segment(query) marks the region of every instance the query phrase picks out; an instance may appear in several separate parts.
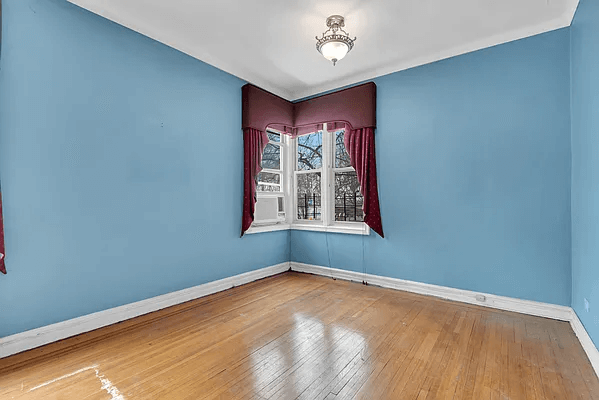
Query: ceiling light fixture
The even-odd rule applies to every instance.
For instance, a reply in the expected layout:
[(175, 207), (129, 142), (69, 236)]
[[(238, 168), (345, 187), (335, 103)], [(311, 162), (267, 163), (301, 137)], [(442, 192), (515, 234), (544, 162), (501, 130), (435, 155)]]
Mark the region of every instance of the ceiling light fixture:
[(344, 58), (347, 53), (353, 48), (354, 42), (357, 38), (355, 37), (351, 39), (348, 33), (341, 29), (345, 26), (343, 17), (339, 15), (333, 15), (327, 18), (326, 25), (330, 28), (322, 34), (322, 38), (315, 37), (317, 41), (316, 46), (317, 50), (328, 60), (333, 62), (333, 66), (340, 60)]

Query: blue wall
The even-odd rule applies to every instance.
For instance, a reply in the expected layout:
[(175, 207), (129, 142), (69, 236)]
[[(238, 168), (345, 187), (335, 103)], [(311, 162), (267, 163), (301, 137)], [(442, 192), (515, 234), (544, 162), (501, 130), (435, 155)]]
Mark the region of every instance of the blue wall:
[[(253, 235), (239, 239), (242, 188), (241, 91), (243, 81), (61, 0), (3, 0), (3, 40), (0, 67), (0, 179), (2, 183), (9, 274), (0, 278), (0, 337), (292, 259), (302, 262), (565, 305), (573, 304), (596, 342), (599, 338), (595, 306), (598, 302), (599, 268), (591, 268), (599, 253), (593, 245), (599, 226), (590, 222), (599, 199), (599, 184), (592, 183), (599, 150), (597, 28), (590, 25), (599, 18), (598, 3), (583, 0), (572, 30), (560, 30), (378, 78), (378, 114), (377, 149), (381, 203), (386, 238), (295, 231)], [(570, 38), (572, 42), (572, 122), (570, 118)], [(592, 314), (583, 313), (582, 297), (590, 299)]]
[(18, 332), (289, 260), (289, 232), (245, 236), (239, 240), (242, 191), (241, 87), (245, 82), (174, 50), (60, 0), (3, 0), (2, 58), (0, 62), (0, 177), (3, 190), (8, 276), (0, 276), (0, 337)]
[(570, 148), (570, 37), (568, 28), (552, 32), (374, 79), (378, 87), (378, 126), (376, 136), (380, 197), (385, 238), (328, 234), (329, 250), (328, 255), (324, 233), (292, 231), (292, 261), (328, 266), (330, 257), (332, 267), (569, 306), (571, 297)]
[[(599, 1), (581, 0), (571, 30), (572, 108), (572, 284), (572, 305), (595, 343), (599, 345)], [(590, 312), (585, 311), (584, 298), (590, 301)]]

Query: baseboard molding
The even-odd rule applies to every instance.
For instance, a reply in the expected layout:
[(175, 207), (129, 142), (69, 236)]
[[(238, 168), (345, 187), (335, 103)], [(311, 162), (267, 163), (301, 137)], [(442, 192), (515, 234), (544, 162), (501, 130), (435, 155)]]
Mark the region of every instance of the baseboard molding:
[(0, 358), (2, 358), (103, 327), (156, 311), (228, 289), (251, 282), (289, 270), (290, 266), (289, 261), (276, 265), (256, 270), (174, 292), (94, 313), (5, 337), (0, 339)]
[(570, 307), (513, 298), (417, 282), (295, 262), (286, 262), (241, 274), (189, 288), (65, 321), (9, 336), (0, 339), (0, 358), (2, 358), (97, 329), (192, 300), (290, 270), (351, 281), (362, 282), (377, 286), (437, 297), (460, 302), (570, 322), (597, 375), (599, 376), (599, 352), (574, 310)]
[(572, 308), (572, 317), (570, 322), (573, 330), (578, 338), (590, 361), (597, 375), (599, 376), (599, 351), (593, 342), (587, 331), (574, 310)]
[(489, 307), (497, 309), (516, 312), (559, 320), (566, 321), (571, 321), (571, 308), (564, 306), (489, 294), (405, 280), (369, 274), (307, 264), (291, 262), (291, 269), (295, 271), (309, 273), (341, 279), (360, 282), (364, 281), (372, 285), (442, 298), (455, 301)]
[(372, 285), (442, 298), (449, 300), (520, 313), (569, 322), (587, 355), (594, 369), (597, 376), (599, 376), (599, 352), (574, 310), (570, 307), (477, 292), (417, 282), (369, 274), (301, 263), (291, 261), (290, 268), (294, 271), (308, 273), (345, 280), (360, 282), (365, 282)]

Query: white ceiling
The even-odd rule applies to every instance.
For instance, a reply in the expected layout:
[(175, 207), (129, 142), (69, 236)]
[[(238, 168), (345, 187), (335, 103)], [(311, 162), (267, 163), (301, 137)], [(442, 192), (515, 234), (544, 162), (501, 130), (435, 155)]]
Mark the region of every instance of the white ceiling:
[[(292, 101), (293, 100), (393, 72), (570, 25), (579, 0), (300, 0), (68, 0), (73, 3), (170, 46)], [(358, 38), (353, 50), (334, 67), (315, 49), (315, 36), (326, 30), (325, 19), (332, 14), (342, 14), (346, 20), (346, 31)]]

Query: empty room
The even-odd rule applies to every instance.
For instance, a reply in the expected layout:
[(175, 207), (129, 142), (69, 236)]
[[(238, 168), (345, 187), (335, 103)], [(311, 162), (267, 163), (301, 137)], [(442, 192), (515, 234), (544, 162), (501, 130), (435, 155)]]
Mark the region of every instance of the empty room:
[(254, 0), (0, 0), (0, 399), (112, 400), (181, 399), (411, 399), (536, 400), (599, 399), (599, 0), (313, 0), (297, 1)]

